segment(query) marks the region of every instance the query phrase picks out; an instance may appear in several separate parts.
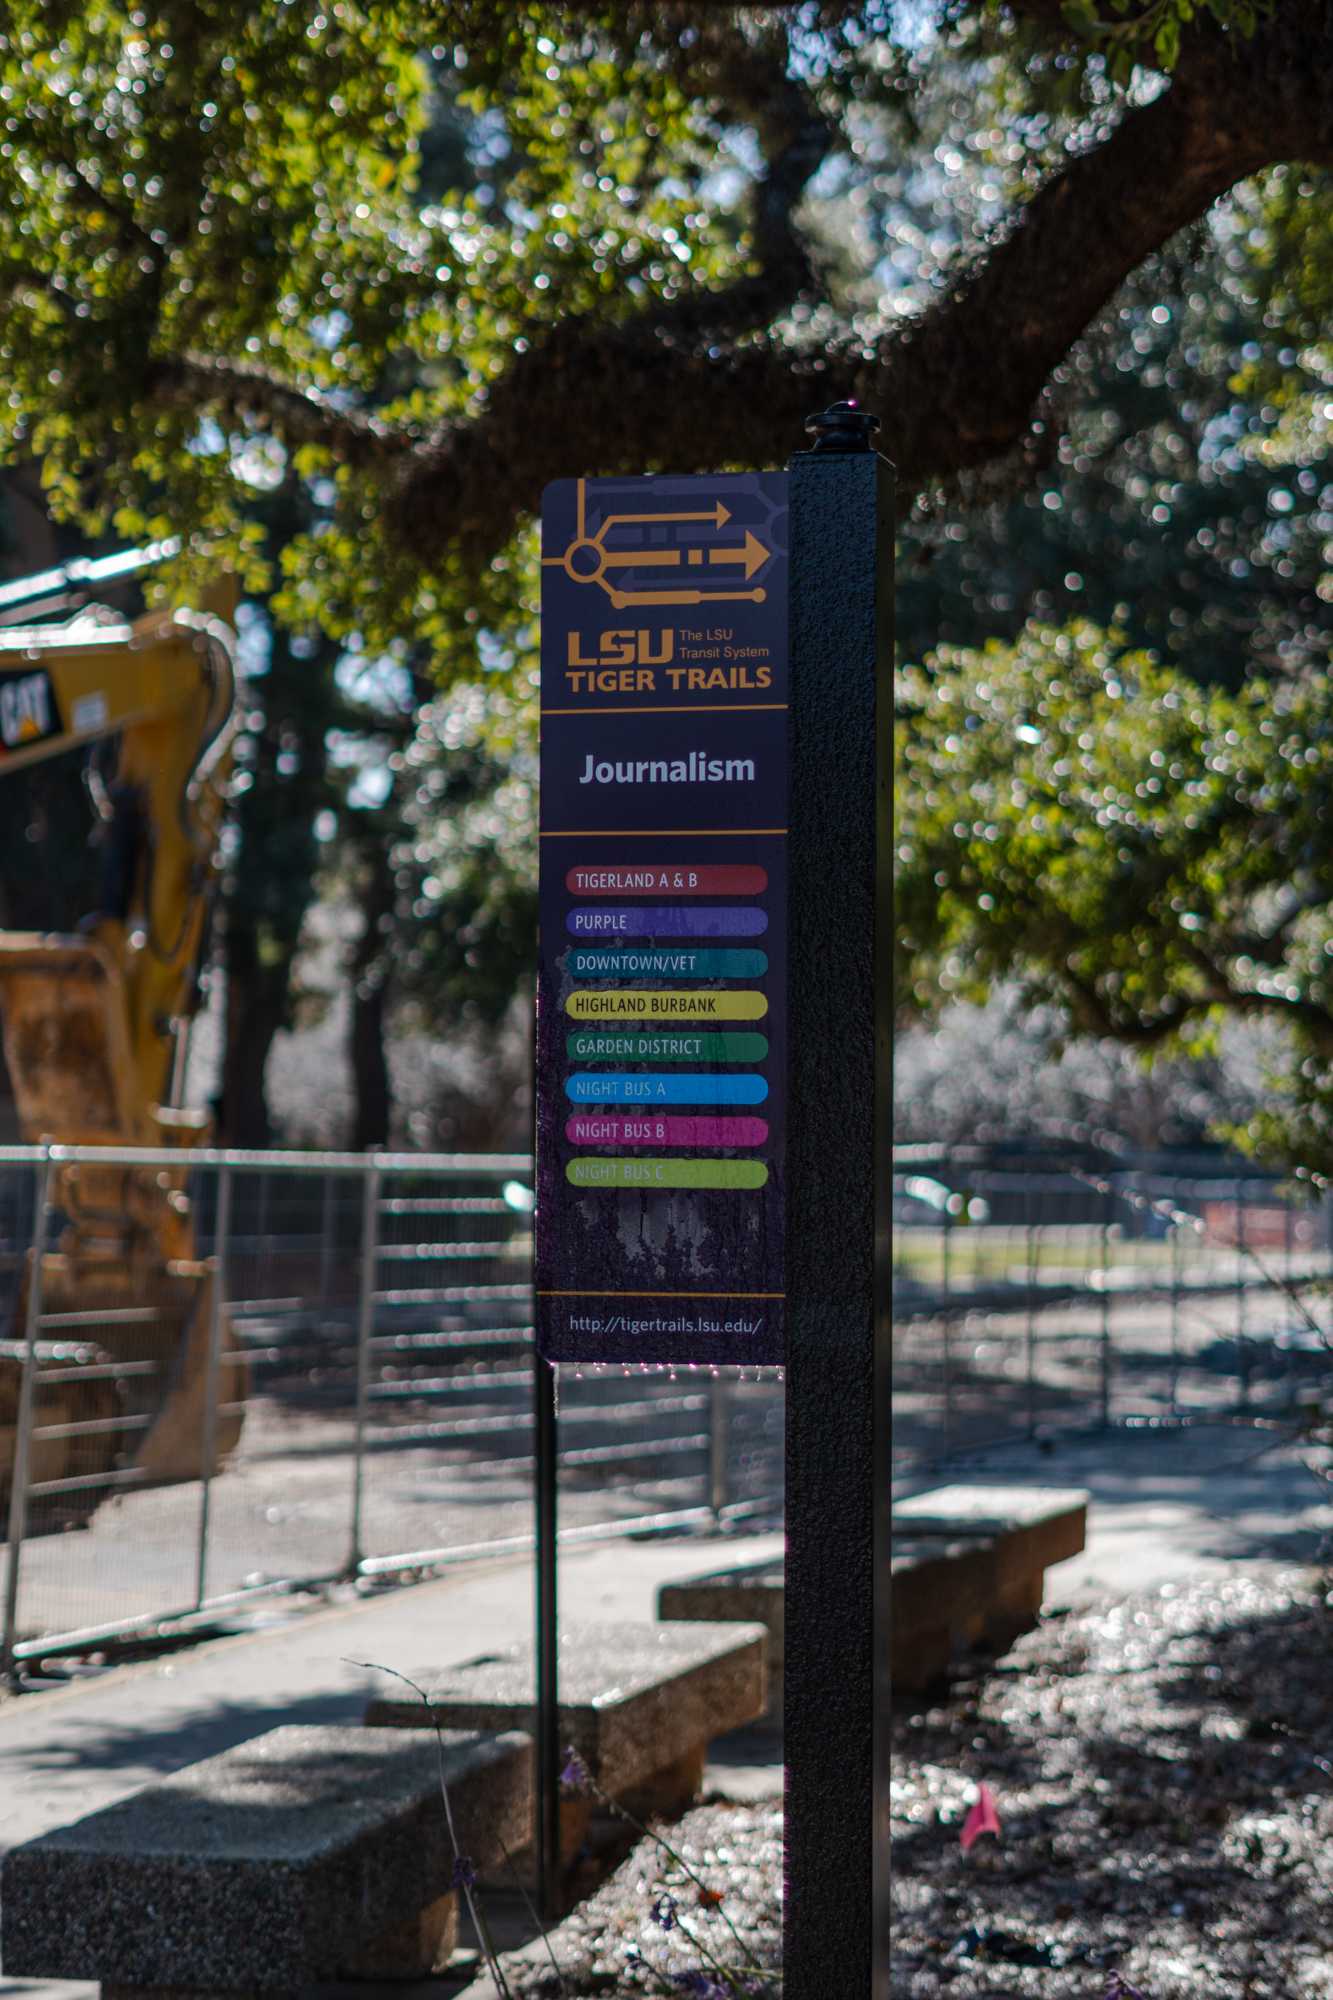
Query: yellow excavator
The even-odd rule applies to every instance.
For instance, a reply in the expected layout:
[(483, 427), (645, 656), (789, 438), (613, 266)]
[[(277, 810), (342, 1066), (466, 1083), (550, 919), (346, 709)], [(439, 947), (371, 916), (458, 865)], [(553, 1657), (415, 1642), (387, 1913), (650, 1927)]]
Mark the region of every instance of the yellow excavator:
[[(50, 1372), (66, 1386), (34, 1440), (30, 1476), (79, 1486), (85, 1515), (101, 1497), (87, 1477), (128, 1465), (149, 1485), (198, 1478), (204, 1469), (205, 1385), (212, 1316), (210, 1265), (198, 1257), (188, 1179), (189, 1153), (209, 1138), (208, 1114), (182, 1108), (185, 1061), (232, 762), (235, 716), (234, 595), (228, 581), (201, 609), (150, 613), (131, 621), (91, 597), (102, 577), (120, 579), (171, 550), (158, 548), (0, 587), (0, 787), (19, 782), (38, 763), (81, 748), (97, 816), (101, 874), (96, 906), (68, 933), (0, 930), (0, 1026), (20, 1132), (24, 1142), (179, 1150), (180, 1169), (52, 1162), (49, 1197), (61, 1231), (42, 1255), (39, 1333), (60, 1333), (59, 1365)], [(15, 1450), (15, 1420), (34, 1253), (29, 1255), (10, 1339), (0, 1349), (0, 1519), (6, 1514)], [(224, 1312), (221, 1316), (223, 1383), (210, 1474), (239, 1436), (243, 1364)], [(70, 1342), (93, 1362), (82, 1394), (69, 1361)], [(120, 1374), (105, 1368), (107, 1359), (141, 1364)]]

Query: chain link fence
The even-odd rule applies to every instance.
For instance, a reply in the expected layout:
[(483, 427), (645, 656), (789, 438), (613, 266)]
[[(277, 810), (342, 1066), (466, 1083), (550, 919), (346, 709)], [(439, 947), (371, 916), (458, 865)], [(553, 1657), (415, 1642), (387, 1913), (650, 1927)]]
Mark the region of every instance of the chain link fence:
[[(193, 1154), (18, 1148), (0, 1149), (0, 1661), (11, 1672), (25, 1660), (219, 1612), (262, 1595), (392, 1574), (531, 1545), (533, 1515), (530, 1160), (526, 1157), (205, 1152)], [(911, 1485), (957, 1453), (1091, 1425), (1288, 1409), (1333, 1366), (1324, 1331), (1331, 1264), (1328, 1193), (1308, 1179), (1161, 1174), (1046, 1162), (1036, 1171), (940, 1151), (900, 1155), (895, 1176), (894, 1470)], [(572, 1539), (664, 1525), (781, 1517), (783, 1389), (770, 1371), (563, 1368), (558, 1379), (562, 1533)], [(189, 1205), (195, 1266), (140, 1272), (117, 1303), (87, 1302), (70, 1278), (62, 1198), (81, 1164), (104, 1193), (107, 1168), (162, 1174)]]
[(1309, 1178), (1257, 1175), (1168, 1175), (1137, 1169), (1048, 1164), (1039, 1171), (1002, 1167), (923, 1148), (919, 1171), (910, 1171), (912, 1149), (900, 1149), (895, 1177), (894, 1335), (895, 1461), (906, 1477), (956, 1452), (1039, 1436), (1054, 1428), (1290, 1409), (1333, 1368), (1326, 1297), (1332, 1268), (1328, 1195)]
[[(0, 1581), (2, 1663), (11, 1674), (26, 1659), (95, 1645), (273, 1593), (401, 1572), (531, 1544), (533, 1517), (530, 1159), (522, 1157), (207, 1152), (180, 1154), (65, 1147), (0, 1149), (0, 1498), (6, 1537)], [(643, 1527), (773, 1516), (782, 1503), (781, 1384), (735, 1371), (562, 1370), (558, 1381), (562, 1535), (575, 1539)], [(178, 1185), (191, 1220), (196, 1263), (137, 1273), (118, 1304), (87, 1300), (70, 1265), (65, 1213), (73, 1168), (104, 1192), (112, 1168)]]

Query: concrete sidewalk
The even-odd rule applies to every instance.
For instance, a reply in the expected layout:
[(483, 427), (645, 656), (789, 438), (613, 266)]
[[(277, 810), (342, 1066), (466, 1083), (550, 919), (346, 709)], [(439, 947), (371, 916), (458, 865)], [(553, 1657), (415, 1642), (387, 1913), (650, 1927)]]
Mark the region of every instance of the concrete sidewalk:
[[(499, 1565), (461, 1568), (437, 1580), (326, 1609), (293, 1614), (271, 1628), (199, 1645), (169, 1658), (119, 1669), (0, 1704), (0, 1849), (110, 1803), (167, 1773), (286, 1722), (357, 1722), (377, 1678), (365, 1660), (407, 1671), (454, 1663), (531, 1631), (532, 1562), (525, 1558)], [(1254, 1430), (1211, 1425), (1192, 1431), (1143, 1430), (1063, 1438), (956, 1459), (928, 1482), (1086, 1486), (1092, 1493), (1087, 1549), (1047, 1574), (1048, 1609), (1191, 1581), (1317, 1561), (1333, 1536), (1333, 1503), (1293, 1447), (1271, 1450)], [(660, 1583), (781, 1554), (781, 1535), (624, 1542), (561, 1551), (561, 1612), (568, 1620), (652, 1619)], [(9, 1981), (0, 1975), (4, 2000), (94, 2000), (94, 1985)], [(408, 1988), (360, 1987), (359, 2000), (390, 1991), (407, 2000)]]
[[(0, 1850), (105, 1805), (156, 1778), (284, 1723), (360, 1722), (367, 1698), (386, 1683), (358, 1661), (373, 1661), (407, 1673), (452, 1664), (528, 1633), (532, 1617), (532, 1564), (527, 1558), (502, 1564), (461, 1568), (437, 1580), (386, 1592), (343, 1606), (305, 1612), (273, 1629), (247, 1633), (0, 1703)], [(561, 1621), (653, 1620), (658, 1585), (724, 1563), (766, 1559), (783, 1552), (781, 1535), (610, 1544), (561, 1552)]]
[[(162, 1660), (129, 1666), (0, 1703), (0, 1848), (7, 1848), (98, 1809), (173, 1771), (285, 1723), (360, 1722), (369, 1693), (386, 1683), (360, 1661), (380, 1662), (407, 1673), (460, 1661), (531, 1631), (533, 1578), (530, 1557), (499, 1565), (463, 1567), (435, 1581), (389, 1591), (343, 1606), (301, 1613), (276, 1627), (209, 1642)], [(770, 1559), (783, 1551), (782, 1536), (692, 1538), (616, 1543), (561, 1552), (561, 1621), (652, 1620), (658, 1585), (726, 1563)], [(0, 1995), (40, 2000), (96, 2000), (94, 1984), (8, 1980), (0, 1975)]]

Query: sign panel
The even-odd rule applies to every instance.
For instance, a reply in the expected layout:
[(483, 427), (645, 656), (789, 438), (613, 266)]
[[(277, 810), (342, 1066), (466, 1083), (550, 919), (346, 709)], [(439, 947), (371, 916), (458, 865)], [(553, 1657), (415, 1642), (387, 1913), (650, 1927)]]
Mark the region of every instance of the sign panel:
[(537, 1058), (537, 1309), (539, 1346), (550, 1360), (771, 1363), (783, 1360), (783, 1239), (786, 1046), (787, 598), (787, 474), (564, 480), (548, 488), (543, 504), (540, 951)]

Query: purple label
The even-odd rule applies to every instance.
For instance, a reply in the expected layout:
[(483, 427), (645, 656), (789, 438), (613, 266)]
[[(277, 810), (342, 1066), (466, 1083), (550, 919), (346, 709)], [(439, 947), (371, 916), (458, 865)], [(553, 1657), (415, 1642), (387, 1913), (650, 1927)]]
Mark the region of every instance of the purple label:
[[(536, 1278), (538, 1342), (549, 1359), (774, 1363), (783, 1360), (786, 1004), (787, 640), (787, 480), (784, 474), (557, 481), (543, 498), (540, 945), (538, 1023)], [(686, 939), (762, 939), (763, 951), (718, 952), (699, 959), (705, 975), (675, 984), (646, 947)], [(699, 1035), (695, 1061), (673, 1075), (652, 1059), (655, 1040), (705, 1018), (723, 1031)], [(575, 977), (590, 941), (634, 940), (609, 987)], [(614, 1055), (615, 1075), (588, 1073), (575, 1052), (590, 1035)], [(763, 1116), (687, 1107), (763, 1105)]]
[(632, 907), (576, 906), (568, 912), (567, 927), (572, 936), (583, 938), (628, 937), (751, 937), (765, 934), (769, 923), (768, 911), (760, 906), (693, 906)]

